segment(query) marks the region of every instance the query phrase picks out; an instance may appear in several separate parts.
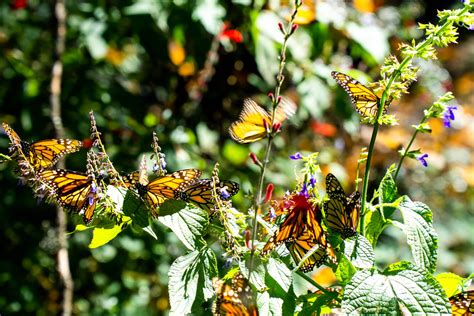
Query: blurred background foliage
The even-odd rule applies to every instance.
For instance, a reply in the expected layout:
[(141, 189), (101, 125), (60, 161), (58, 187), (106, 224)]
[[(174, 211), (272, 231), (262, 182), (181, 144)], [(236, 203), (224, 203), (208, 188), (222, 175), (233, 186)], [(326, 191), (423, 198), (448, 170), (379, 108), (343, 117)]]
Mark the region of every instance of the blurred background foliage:
[[(230, 140), (227, 130), (231, 122), (237, 119), (245, 97), (252, 97), (264, 104), (268, 101), (265, 96), (274, 86), (281, 35), (276, 24), (291, 13), (287, 1), (151, 0), (67, 1), (67, 43), (63, 58), (62, 115), (68, 138), (89, 139), (88, 111), (93, 110), (110, 156), (117, 169), (124, 172), (136, 171), (140, 156), (151, 152), (151, 131), (157, 131), (170, 171), (188, 167), (201, 168), (208, 177), (215, 162), (220, 162), (222, 178), (240, 182), (242, 191), (234, 198), (234, 205), (244, 211), (249, 205), (258, 170), (248, 159), (249, 150), (260, 155), (264, 144), (239, 145)], [(376, 80), (382, 60), (402, 42), (422, 37), (416, 22), (436, 22), (436, 10), (459, 6), (458, 1), (386, 1), (382, 0), (308, 1), (298, 19), (301, 27), (290, 41), (284, 94), (296, 102), (300, 109), (275, 142), (268, 179), (275, 184), (277, 196), (295, 187), (298, 164), (290, 165), (287, 156), (297, 151), (308, 152), (319, 151), (324, 174), (330, 171), (342, 179), (347, 189), (353, 186), (360, 149), (368, 144), (372, 128), (360, 125), (347, 96), (330, 77), (330, 70), (341, 70), (366, 83)], [(441, 121), (430, 123), (434, 133), (420, 136), (414, 146), (429, 154), (429, 168), (422, 168), (417, 161), (407, 161), (399, 179), (400, 191), (432, 207), (439, 240), (438, 271), (451, 271), (465, 276), (474, 271), (474, 190), (473, 137), (474, 131), (473, 84), (474, 38), (462, 30), (458, 45), (440, 50), (438, 62), (418, 61), (421, 68), (419, 81), (412, 85), (410, 95), (389, 108), (398, 118), (400, 125), (382, 128), (376, 148), (371, 192), (389, 165), (398, 161), (397, 150), (406, 144), (424, 109), (447, 90), (452, 89), (461, 107), (451, 130), (445, 129)], [(75, 283), (74, 312), (92, 314), (129, 314), (142, 315), (166, 313), (169, 306), (167, 287), (169, 265), (186, 250), (171, 232), (156, 222), (153, 227), (159, 238), (158, 242), (142, 232), (128, 229), (110, 244), (97, 249), (89, 249), (90, 231), (69, 235), (71, 269)], [(55, 208), (36, 201), (29, 188), (22, 186), (14, 175), (13, 164), (1, 163), (0, 232), (3, 248), (0, 264), (0, 313), (50, 315), (60, 310), (61, 294), (56, 265)], [(56, 136), (50, 118), (49, 91), (56, 33), (54, 1), (14, 0), (0, 2), (0, 120), (8, 123), (26, 140), (32, 141)], [(390, 228), (383, 235), (376, 253), (379, 268), (401, 259), (410, 259), (410, 253), (401, 233)], [(85, 171), (85, 152), (68, 156), (67, 168)], [(313, 275), (322, 283), (332, 281), (328, 273), (317, 271)], [(8, 140), (4, 135), (0, 140), (1, 152), (7, 154)], [(80, 217), (70, 216), (70, 232)], [(223, 266), (226, 258), (220, 257), (219, 266)]]

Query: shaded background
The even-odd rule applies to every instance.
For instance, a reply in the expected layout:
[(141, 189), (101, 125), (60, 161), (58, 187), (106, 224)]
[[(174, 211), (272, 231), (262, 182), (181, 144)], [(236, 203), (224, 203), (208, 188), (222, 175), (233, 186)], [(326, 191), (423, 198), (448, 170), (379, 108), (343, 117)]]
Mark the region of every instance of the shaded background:
[[(110, 1), (68, 1), (66, 50), (63, 56), (62, 115), (68, 138), (89, 139), (88, 111), (93, 110), (109, 154), (117, 169), (124, 172), (136, 170), (140, 156), (151, 151), (151, 131), (157, 131), (170, 171), (188, 167), (201, 168), (208, 177), (216, 161), (221, 164), (221, 177), (239, 182), (242, 190), (234, 199), (235, 206), (245, 211), (259, 171), (247, 160), (249, 150), (261, 155), (263, 144), (239, 145), (230, 140), (227, 130), (231, 122), (237, 119), (245, 97), (252, 97), (264, 104), (267, 100), (265, 96), (273, 87), (281, 36), (276, 24), (290, 12), (285, 3), (238, 0), (160, 1), (156, 0)], [(436, 10), (461, 6), (457, 1), (409, 1), (355, 0), (351, 2), (335, 1), (305, 2), (310, 8), (299, 18), (302, 24), (289, 45), (287, 69), (283, 92), (298, 104), (298, 112), (275, 142), (268, 180), (276, 184), (276, 194), (281, 195), (296, 184), (295, 175), (300, 166), (288, 167), (288, 156), (296, 151), (307, 152), (319, 151), (324, 174), (330, 171), (342, 179), (347, 189), (352, 189), (359, 151), (370, 142), (371, 128), (360, 124), (346, 94), (330, 77), (330, 71), (335, 69), (347, 72), (365, 83), (375, 80), (384, 57), (401, 42), (422, 36), (416, 22), (436, 22)], [(458, 45), (440, 50), (438, 62), (417, 61), (421, 67), (420, 78), (411, 88), (410, 94), (389, 108), (399, 119), (399, 126), (381, 128), (374, 158), (371, 192), (390, 164), (398, 162), (397, 150), (407, 143), (425, 108), (446, 91), (453, 90), (461, 107), (452, 128), (445, 130), (441, 120), (432, 120), (433, 134), (419, 136), (414, 147), (429, 154), (427, 169), (415, 161), (407, 161), (399, 178), (400, 191), (431, 206), (439, 239), (438, 271), (451, 271), (465, 276), (474, 271), (474, 190), (473, 139), (474, 129), (473, 88), (474, 38), (462, 29)], [(172, 233), (159, 224), (153, 224), (159, 241), (139, 231), (128, 229), (112, 242), (98, 249), (89, 250), (90, 231), (69, 235), (71, 269), (75, 283), (74, 313), (158, 314), (169, 309), (167, 286), (169, 265), (186, 250)], [(13, 172), (14, 164), (4, 162), (0, 167), (2, 194), (0, 198), (0, 236), (3, 245), (0, 265), (0, 312), (7, 314), (51, 314), (60, 311), (61, 293), (56, 266), (55, 208), (37, 202), (28, 188), (20, 185)], [(55, 136), (50, 118), (49, 90), (56, 31), (53, 1), (17, 0), (0, 3), (0, 120), (8, 123), (26, 140), (33, 141)], [(376, 252), (378, 267), (403, 259), (411, 259), (403, 234), (391, 227), (382, 236)], [(67, 167), (72, 170), (85, 171), (85, 152), (67, 156)], [(0, 142), (1, 153), (8, 153), (8, 138), (2, 135)], [(221, 33), (223, 22), (244, 36), (241, 42), (237, 32)], [(69, 231), (81, 218), (70, 215)]]

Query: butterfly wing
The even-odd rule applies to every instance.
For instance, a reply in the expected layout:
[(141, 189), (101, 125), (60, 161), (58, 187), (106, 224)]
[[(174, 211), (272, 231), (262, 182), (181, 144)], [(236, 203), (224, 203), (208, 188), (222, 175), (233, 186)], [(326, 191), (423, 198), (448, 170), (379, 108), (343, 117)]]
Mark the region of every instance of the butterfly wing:
[(6, 123), (2, 123), (2, 128), (3, 126), (4, 131), (9, 138), (12, 145), (14, 146), (21, 147), (21, 140), (17, 133)]
[(252, 290), (247, 280), (243, 277), (240, 272), (233, 277), (231, 285), (225, 284), (223, 280), (219, 280), (217, 279), (213, 280), (213, 285), (216, 291), (216, 300), (213, 309), (213, 314), (216, 315), (249, 316), (258, 316), (258, 311), (254, 299)]
[(176, 192), (183, 189), (187, 185), (193, 181), (201, 175), (201, 171), (197, 169), (185, 169), (166, 175), (159, 177), (145, 186), (143, 186), (144, 190), (139, 190), (139, 192), (145, 199), (148, 204), (153, 210), (160, 205), (167, 199), (171, 199), (175, 198)]
[(343, 238), (347, 238), (356, 235), (358, 225), (360, 217), (360, 207), (361, 209), (360, 200), (361, 197), (359, 192), (355, 191), (347, 198), (346, 211), (346, 216), (349, 220), (349, 227), (346, 227), (345, 233), (343, 234)]
[(367, 87), (355, 79), (345, 74), (338, 72), (333, 71), (331, 74), (336, 81), (349, 95), (352, 103), (358, 113), (365, 117), (376, 117), (380, 100), (371, 89)]
[[(213, 196), (213, 183), (212, 179), (200, 179), (202, 180), (197, 180), (185, 187), (182, 191), (178, 191), (178, 198), (183, 200), (194, 204), (204, 210), (210, 212), (214, 208), (215, 202)], [(221, 180), (216, 186), (217, 193), (219, 194), (221, 199), (226, 200), (230, 199), (234, 195), (239, 191), (239, 185), (233, 181), (225, 180)]]
[(449, 299), (452, 309), (452, 315), (461, 316), (473, 315), (474, 313), (474, 290), (469, 290), (471, 291), (462, 292), (453, 296), (452, 295)]
[(78, 151), (83, 145), (81, 141), (69, 139), (48, 139), (32, 143), (29, 147), (29, 151), (28, 152), (31, 165), (37, 170), (50, 167), (56, 163), (60, 158), (66, 154), (72, 153)]
[(84, 210), (84, 220), (87, 224), (91, 221), (95, 210), (95, 191), (94, 193), (95, 181), (88, 175), (76, 172), (59, 169), (57, 170), (45, 170), (38, 173), (39, 177), (45, 181), (49, 185), (53, 187), (58, 203), (68, 210), (78, 213)]
[(244, 106), (238, 121), (232, 123), (229, 129), (230, 136), (236, 141), (240, 143), (245, 143), (254, 142), (264, 138), (267, 134), (267, 130), (265, 129), (264, 120), (270, 128), (271, 122), (271, 118), (268, 112), (251, 99), (244, 99)]
[(283, 97), (280, 102), (277, 106), (275, 112), (274, 123), (281, 123), (288, 118), (294, 115), (297, 109), (297, 107), (295, 103), (290, 99), (285, 97)]

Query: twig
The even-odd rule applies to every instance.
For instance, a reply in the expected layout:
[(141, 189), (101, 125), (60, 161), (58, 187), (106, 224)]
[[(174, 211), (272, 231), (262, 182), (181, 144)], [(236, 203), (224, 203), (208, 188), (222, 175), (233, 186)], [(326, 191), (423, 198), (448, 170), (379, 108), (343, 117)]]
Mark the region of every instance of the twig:
[[(64, 138), (64, 128), (61, 115), (61, 89), (63, 66), (61, 59), (65, 48), (66, 32), (66, 10), (64, 0), (57, 0), (55, 4), (55, 14), (57, 22), (56, 54), (54, 63), (52, 68), (51, 91), (50, 101), (51, 105), (51, 118), (58, 138)], [(73, 293), (74, 283), (71, 275), (68, 251), (68, 245), (66, 236), (67, 220), (65, 213), (61, 207), (57, 205), (57, 214), (58, 228), (57, 235), (59, 246), (57, 257), (57, 267), (59, 274), (64, 286), (63, 290), (62, 315), (67, 316), (71, 315), (72, 311)], [(57, 165), (61, 168), (65, 168), (65, 164), (62, 158)]]

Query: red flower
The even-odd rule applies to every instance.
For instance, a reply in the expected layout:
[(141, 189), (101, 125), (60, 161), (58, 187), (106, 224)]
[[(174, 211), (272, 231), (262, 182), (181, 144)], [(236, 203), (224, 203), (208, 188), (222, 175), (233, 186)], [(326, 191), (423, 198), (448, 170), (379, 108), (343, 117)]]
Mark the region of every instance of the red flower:
[(226, 38), (236, 43), (242, 43), (243, 41), (243, 36), (241, 32), (235, 29), (230, 29), (229, 30), (228, 25), (224, 25), (223, 29), (219, 35), (220, 38)]
[(28, 4), (27, 0), (12, 0), (11, 3), (11, 9), (13, 10), (17, 10), (26, 8)]

